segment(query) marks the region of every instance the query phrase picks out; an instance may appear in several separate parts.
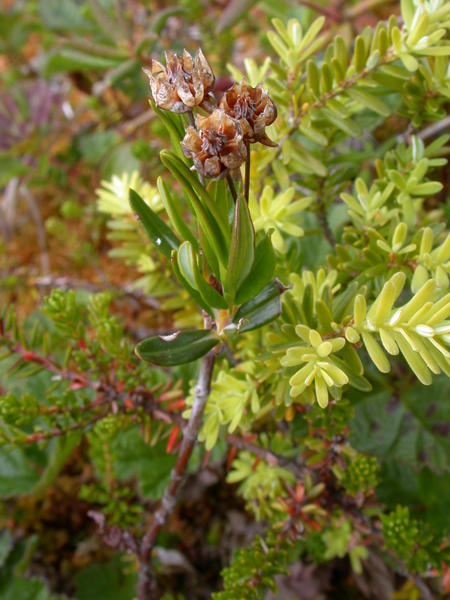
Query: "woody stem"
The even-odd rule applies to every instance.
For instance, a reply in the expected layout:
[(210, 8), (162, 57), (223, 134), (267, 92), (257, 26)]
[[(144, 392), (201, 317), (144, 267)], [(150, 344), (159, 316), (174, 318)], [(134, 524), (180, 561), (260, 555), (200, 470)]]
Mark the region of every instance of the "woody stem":
[(248, 141), (246, 144), (246, 149), (247, 151), (246, 156), (245, 171), (244, 194), (246, 203), (248, 204), (249, 199), (250, 181), (250, 149)]

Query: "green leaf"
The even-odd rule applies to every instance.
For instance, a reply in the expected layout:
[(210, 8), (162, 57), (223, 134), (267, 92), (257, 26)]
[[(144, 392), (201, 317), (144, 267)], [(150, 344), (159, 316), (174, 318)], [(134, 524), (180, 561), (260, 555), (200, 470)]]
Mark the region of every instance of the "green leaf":
[(63, 600), (63, 596), (55, 596), (51, 594), (46, 586), (44, 581), (36, 578), (31, 579), (13, 575), (9, 578), (7, 578), (3, 585), (0, 585), (0, 592), (2, 600)]
[(192, 249), (190, 242), (186, 241), (181, 244), (177, 252), (177, 260), (180, 271), (183, 276), (192, 288), (198, 289), (194, 276), (194, 263), (196, 259)]
[(450, 407), (448, 400), (450, 393), (450, 381), (444, 375), (435, 379), (429, 388), (418, 385), (406, 389), (397, 396), (384, 391), (369, 395), (356, 405), (354, 418), (351, 424), (350, 442), (358, 451), (375, 455), (383, 460), (389, 461), (394, 460), (418, 469), (426, 465), (435, 472), (450, 471), (450, 439), (448, 435), (450, 420)]
[(185, 164), (176, 157), (172, 158), (178, 171), (191, 187), (204, 207), (207, 209), (217, 224), (225, 241), (228, 241), (229, 233), (228, 217), (222, 213), (218, 205), (211, 196), (208, 191), (199, 180), (197, 174), (189, 169)]
[(0, 155), (0, 186), (2, 187), (6, 185), (12, 177), (19, 177), (25, 174), (28, 170), (26, 166), (19, 160), (9, 156), (5, 155)]
[(65, 463), (74, 450), (78, 445), (81, 439), (82, 435), (80, 432), (75, 432), (55, 439), (54, 443), (54, 447), (51, 453), (47, 464), (39, 480), (33, 489), (33, 493), (34, 497), (38, 497), (44, 494), (46, 489), (52, 484), (60, 472)]
[(257, 296), (240, 307), (233, 320), (234, 323), (240, 325), (240, 331), (243, 332), (252, 330), (262, 326), (278, 317), (281, 313), (282, 308), (281, 303), (281, 295), (287, 289), (279, 280), (275, 279), (265, 287)]
[(180, 203), (164, 181), (162, 177), (158, 177), (157, 182), (157, 187), (163, 201), (165, 209), (174, 228), (181, 238), (181, 239), (190, 241), (196, 252), (198, 249), (198, 242), (191, 230), (186, 223), (185, 217), (184, 217)]
[(119, 59), (103, 57), (66, 47), (67, 48), (60, 48), (56, 53), (48, 55), (44, 70), (45, 76), (49, 77), (61, 72), (78, 72), (103, 71), (118, 66), (122, 61)]
[(137, 480), (140, 493), (147, 499), (158, 500), (163, 496), (165, 489), (169, 482), (171, 472), (176, 460), (175, 456), (165, 452), (165, 444), (164, 440), (153, 446), (145, 442), (140, 431), (139, 427), (132, 427), (124, 431), (118, 431), (111, 443), (112, 464), (115, 476), (122, 482)]
[(391, 109), (383, 102), (380, 99), (369, 93), (364, 92), (360, 90), (350, 88), (347, 92), (352, 99), (356, 101), (364, 107), (366, 107), (378, 114), (384, 117), (388, 117), (391, 113)]
[(185, 132), (180, 116), (170, 112), (159, 109), (151, 98), (150, 98), (149, 102), (152, 109), (159, 118), (165, 127), (169, 135), (172, 149), (177, 156), (187, 165), (187, 160), (182, 151), (180, 143), (184, 136)]
[(155, 336), (142, 341), (136, 346), (136, 354), (145, 361), (164, 366), (170, 366), (187, 363), (197, 359), (204, 355), (218, 344), (220, 340), (214, 333), (209, 330), (194, 330), (177, 332), (166, 336)]
[(213, 312), (206, 302), (203, 299), (197, 288), (190, 285), (188, 281), (182, 273), (179, 267), (177, 256), (175, 250), (172, 255), (171, 262), (174, 273), (178, 280), (188, 292), (197, 304), (200, 306), (213, 317), (214, 316)]
[(377, 499), (392, 509), (401, 504), (409, 507), (413, 516), (422, 518), (438, 531), (448, 535), (450, 531), (450, 522), (448, 518), (448, 507), (450, 503), (450, 473), (436, 474), (427, 467), (418, 470), (405, 464), (401, 461), (395, 461), (389, 458), (382, 466), (381, 480), (376, 490)]
[(5, 498), (22, 495), (30, 494), (39, 483), (41, 473), (51, 459), (51, 454), (55, 449), (55, 441), (52, 441), (45, 450), (41, 450), (34, 446), (13, 449), (7, 448), (0, 448), (0, 497)]
[(137, 581), (137, 575), (129, 570), (125, 562), (121, 560), (120, 555), (116, 554), (113, 559), (108, 562), (100, 564), (90, 564), (79, 572), (75, 578), (77, 592), (76, 595), (77, 600), (131, 600), (135, 595), (135, 589)]
[(242, 195), (240, 195), (237, 200), (234, 213), (232, 237), (228, 262), (226, 282), (224, 289), (225, 295), (230, 297), (232, 302), (239, 286), (251, 271), (255, 255), (255, 234), (248, 207)]
[(439, 193), (443, 188), (443, 183), (435, 181), (425, 182), (426, 183), (417, 184), (409, 190), (412, 195), (424, 196), (433, 195)]
[(251, 272), (249, 274), (239, 287), (235, 301), (238, 305), (246, 302), (256, 295), (268, 284), (274, 273), (276, 261), (275, 255), (269, 235), (265, 235), (257, 245), (255, 251), (255, 257)]
[(68, 31), (72, 33), (75, 31), (82, 32), (92, 31), (93, 27), (92, 23), (84, 17), (81, 5), (74, 0), (39, 0), (39, 15), (42, 23), (47, 28), (62, 31)]
[(13, 539), (10, 531), (7, 529), (0, 534), (0, 568), (3, 566), (13, 546)]
[(197, 290), (204, 301), (209, 307), (225, 309), (229, 306), (222, 295), (209, 284), (203, 277), (200, 271), (195, 253), (190, 242), (186, 241), (179, 248), (177, 257), (180, 270), (188, 282), (191, 287)]
[(326, 108), (321, 109), (330, 123), (331, 123), (348, 135), (352, 137), (358, 137), (362, 135), (362, 131), (359, 125), (353, 121), (349, 119), (345, 119), (341, 116), (335, 112)]
[(102, 166), (101, 174), (104, 179), (109, 179), (118, 173), (127, 173), (131, 175), (135, 170), (140, 171), (141, 163), (133, 153), (133, 148), (131, 143), (122, 143), (119, 145), (114, 147), (111, 151), (107, 153)]
[(363, 70), (365, 66), (366, 52), (364, 38), (360, 35), (358, 35), (355, 40), (354, 55), (353, 60), (356, 71), (358, 72)]
[[(219, 259), (223, 266), (226, 266), (227, 260), (226, 243), (219, 226), (217, 222), (208, 209), (199, 199), (198, 195), (194, 190), (194, 185), (190, 176), (186, 179), (186, 171), (189, 172), (177, 157), (171, 153), (163, 150), (160, 154), (162, 163), (169, 169), (180, 184), (190, 203), (201, 228), (213, 252)], [(180, 162), (183, 168), (180, 167)]]
[(113, 147), (120, 142), (120, 137), (115, 131), (109, 130), (91, 133), (86, 133), (80, 136), (77, 142), (77, 146), (83, 157), (86, 162), (91, 165), (98, 165), (104, 156), (112, 151)]
[(409, 30), (413, 21), (416, 9), (412, 0), (401, 0), (401, 11), (402, 17), (407, 28)]
[(179, 245), (179, 241), (171, 230), (145, 202), (136, 191), (130, 189), (130, 203), (132, 210), (136, 213), (150, 240), (155, 244), (157, 248), (166, 258), (170, 259), (172, 250), (177, 249)]

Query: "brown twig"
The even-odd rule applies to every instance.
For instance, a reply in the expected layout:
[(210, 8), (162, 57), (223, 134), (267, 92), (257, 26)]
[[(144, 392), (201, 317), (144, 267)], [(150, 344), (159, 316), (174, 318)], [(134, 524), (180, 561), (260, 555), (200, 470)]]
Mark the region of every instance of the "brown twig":
[(149, 597), (150, 575), (148, 564), (150, 553), (156, 542), (158, 535), (175, 507), (180, 490), (185, 478), (185, 474), (189, 459), (196, 442), (206, 402), (210, 393), (212, 376), (216, 355), (211, 350), (202, 360), (200, 371), (195, 391), (191, 414), (188, 422), (183, 431), (183, 436), (180, 449), (175, 466), (171, 472), (170, 481), (163, 496), (160, 507), (155, 514), (151, 525), (142, 539), (139, 555), (141, 569), (139, 573), (138, 592), (138, 600), (145, 600)]
[(304, 469), (293, 461), (285, 457), (279, 455), (271, 451), (249, 441), (242, 437), (232, 434), (228, 434), (226, 438), (228, 443), (234, 447), (241, 450), (247, 450), (256, 456), (258, 456), (270, 465), (275, 466), (282, 466), (289, 470), (299, 479), (303, 479), (305, 473)]

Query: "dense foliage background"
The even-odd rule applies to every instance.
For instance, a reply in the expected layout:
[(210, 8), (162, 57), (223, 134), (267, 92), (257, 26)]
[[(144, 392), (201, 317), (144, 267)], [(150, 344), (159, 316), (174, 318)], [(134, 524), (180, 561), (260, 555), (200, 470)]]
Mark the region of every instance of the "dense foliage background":
[[(409, 599), (443, 597), (450, 593), (448, 504), (450, 500), (448, 297), (450, 262), (448, 183), (450, 69), (448, 64), (450, 4), (439, 0), (298, 2), (293, 0), (0, 0), (0, 598), (9, 599), (131, 600), (143, 566), (133, 545), (149, 527), (168, 483), (194, 396), (200, 361), (157, 368), (137, 358), (133, 349), (142, 339), (203, 326), (203, 308), (225, 329), (199, 439), (189, 462), (181, 498), (151, 549), (151, 597), (168, 599), (335, 598)], [(245, 74), (252, 87), (262, 83), (278, 106), (278, 120), (267, 129), (277, 148), (252, 145), (249, 210), (256, 239), (255, 278), (231, 302), (242, 307), (226, 321), (214, 286), (193, 288), (183, 258), (170, 259), (171, 234), (162, 229), (162, 255), (141, 229), (128, 202), (131, 187), (156, 216), (197, 251), (190, 200), (173, 155), (159, 153), (171, 147), (176, 156), (188, 120), (149, 108), (149, 82), (141, 70), (167, 50), (195, 52), (200, 46), (215, 72), (217, 97)], [(208, 186), (209, 195), (220, 202), (224, 238), (234, 203), (223, 179)], [(258, 295), (265, 284), (272, 285), (268, 304)], [(244, 240), (239, 248), (243, 257), (254, 251)]]

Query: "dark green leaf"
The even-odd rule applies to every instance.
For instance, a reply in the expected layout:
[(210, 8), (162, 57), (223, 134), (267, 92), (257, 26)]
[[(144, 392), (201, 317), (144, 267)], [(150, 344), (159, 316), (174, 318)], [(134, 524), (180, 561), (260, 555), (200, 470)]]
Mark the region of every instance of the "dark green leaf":
[(177, 249), (179, 245), (179, 241), (168, 226), (167, 226), (134, 190), (130, 189), (130, 204), (132, 209), (137, 215), (149, 238), (163, 255), (170, 259), (172, 250)]
[(418, 468), (427, 465), (437, 473), (450, 469), (450, 407), (448, 401), (450, 394), (450, 381), (442, 376), (435, 379), (431, 386), (426, 387), (418, 385), (406, 390), (398, 397), (386, 391), (373, 394), (365, 398), (356, 406), (354, 419), (351, 424), (351, 443), (359, 451), (373, 454), (383, 460), (394, 460)]
[(218, 344), (220, 340), (214, 333), (209, 330), (194, 330), (188, 331), (176, 332), (166, 336), (155, 336), (142, 341), (136, 346), (136, 354), (144, 360), (164, 366), (171, 366), (190, 362), (201, 357)]
[(235, 301), (238, 305), (246, 302), (256, 295), (262, 290), (264, 286), (268, 284), (274, 273), (276, 260), (272, 244), (269, 236), (265, 235), (257, 245), (255, 251), (255, 259), (250, 273), (239, 287)]
[(207, 210), (219, 228), (224, 239), (224, 240), (228, 240), (229, 232), (228, 222), (226, 213), (225, 216), (219, 207), (199, 180), (197, 174), (189, 169), (185, 163), (176, 156), (169, 153), (167, 153), (172, 163), (172, 166), (195, 194), (200, 202)]
[(437, 530), (448, 534), (450, 527), (450, 522), (448, 516), (448, 508), (450, 504), (450, 473), (436, 474), (427, 467), (423, 467), (420, 471), (401, 462), (396, 462), (391, 459), (382, 464), (381, 481), (376, 490), (377, 499), (393, 509), (399, 504), (408, 506), (414, 516), (425, 520)]
[(169, 188), (161, 177), (158, 177), (157, 182), (158, 190), (163, 200), (165, 208), (173, 227), (181, 237), (181, 239), (190, 241), (197, 252), (198, 249), (198, 242), (194, 235), (186, 223), (185, 216), (182, 211), (180, 203), (174, 194), (172, 194)]
[(226, 309), (228, 306), (223, 296), (206, 281), (202, 275), (194, 252), (190, 242), (184, 242), (180, 247), (178, 254), (178, 263), (180, 270), (189, 282), (192, 287), (198, 290), (205, 303), (210, 307), (222, 309)]
[(89, 565), (80, 571), (75, 577), (77, 591), (76, 596), (77, 600), (131, 600), (135, 595), (135, 590), (137, 579), (137, 575), (130, 572), (118, 554), (111, 561), (101, 564), (93, 564)]
[(58, 52), (49, 56), (45, 66), (44, 72), (47, 77), (63, 72), (70, 72), (103, 71), (119, 65), (122, 60), (98, 56), (70, 48), (60, 48)]
[(180, 271), (183, 276), (192, 288), (198, 289), (194, 276), (194, 263), (196, 260), (191, 243), (187, 241), (181, 244), (178, 250), (177, 255), (177, 260)]
[(196, 288), (192, 287), (182, 273), (179, 267), (176, 253), (174, 250), (171, 260), (172, 267), (175, 274), (178, 280), (188, 292), (197, 304), (200, 306), (212, 316), (213, 316), (213, 312), (206, 302), (205, 302), (200, 294)]
[(229, 295), (232, 302), (239, 286), (249, 274), (252, 268), (254, 262), (255, 252), (255, 234), (248, 207), (242, 195), (239, 195), (235, 207), (232, 236), (228, 263), (227, 272), (226, 283), (224, 291), (226, 296)]
[(241, 321), (240, 328), (241, 332), (249, 331), (257, 328), (277, 318), (281, 313), (281, 294), (287, 289), (279, 280), (275, 279), (270, 283), (254, 298), (240, 307), (233, 321), (238, 325)]
[(115, 475), (120, 481), (126, 482), (130, 480), (137, 480), (140, 492), (146, 499), (159, 500), (162, 496), (170, 478), (170, 473), (175, 463), (175, 456), (165, 452), (165, 444), (164, 440), (153, 446), (145, 442), (138, 427), (133, 427), (124, 431), (119, 431), (112, 441), (111, 445), (112, 463)]
[(169, 135), (172, 148), (176, 155), (184, 162), (187, 160), (184, 155), (181, 149), (180, 143), (184, 136), (185, 132), (180, 116), (174, 114), (169, 111), (165, 111), (158, 108), (151, 98), (149, 101), (152, 109), (164, 125)]
[(225, 241), (218, 225), (216, 221), (207, 208), (200, 201), (193, 189), (192, 183), (185, 178), (185, 169), (180, 170), (180, 161), (171, 153), (164, 151), (161, 154), (161, 160), (165, 166), (169, 169), (180, 184), (191, 205), (203, 233), (208, 240), (212, 253), (219, 258), (220, 262), (225, 266), (227, 263), (227, 257)]

